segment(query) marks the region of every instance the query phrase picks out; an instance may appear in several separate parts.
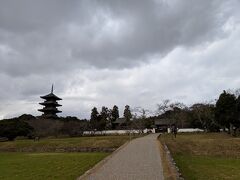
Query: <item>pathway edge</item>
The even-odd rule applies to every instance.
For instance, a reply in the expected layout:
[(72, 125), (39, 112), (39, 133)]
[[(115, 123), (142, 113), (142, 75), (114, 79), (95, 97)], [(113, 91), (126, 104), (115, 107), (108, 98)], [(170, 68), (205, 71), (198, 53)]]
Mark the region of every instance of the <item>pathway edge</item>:
[(77, 180), (83, 180), (85, 179), (91, 174), (101, 167), (111, 158), (118, 152), (126, 146), (126, 145), (130, 143), (130, 140), (129, 140), (126, 142), (114, 151), (108, 156), (96, 164), (90, 169), (85, 172), (84, 174), (77, 178)]

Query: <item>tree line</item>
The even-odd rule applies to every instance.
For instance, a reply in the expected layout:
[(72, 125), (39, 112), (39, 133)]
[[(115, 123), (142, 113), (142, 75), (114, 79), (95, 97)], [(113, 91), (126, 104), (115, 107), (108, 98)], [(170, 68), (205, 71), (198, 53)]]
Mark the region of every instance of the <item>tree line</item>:
[(66, 116), (68, 117), (61, 117), (55, 120), (49, 119), (45, 119), (41, 117), (35, 117), (31, 115), (23, 115), (17, 118), (8, 119), (0, 121), (0, 138), (5, 137), (11, 140), (15, 139), (18, 136), (27, 136), (31, 138), (35, 136), (39, 136), (43, 137), (50, 136), (81, 136), (84, 131), (119, 129), (137, 129), (142, 130), (146, 128), (153, 128), (155, 119), (167, 119), (169, 125), (176, 124), (178, 128), (198, 128), (203, 129), (208, 132), (226, 131), (235, 136), (240, 134), (240, 95), (239, 91), (235, 93), (228, 91), (223, 91), (215, 102), (201, 103), (196, 103), (190, 106), (186, 106), (185, 104), (177, 102), (172, 104), (169, 100), (165, 100), (158, 104), (157, 105), (157, 109), (154, 116), (149, 110), (139, 107), (131, 109), (129, 105), (126, 105), (123, 114), (124, 120), (125, 122), (123, 127), (119, 127), (115, 125), (120, 116), (118, 106), (114, 105), (111, 109), (105, 106), (102, 107), (100, 113), (95, 106), (91, 111), (90, 120), (85, 119), (81, 120), (76, 117)]
[(157, 111), (158, 115), (149, 117), (149, 119), (168, 119), (170, 123), (175, 124), (180, 128), (187, 127), (204, 129), (205, 131), (210, 132), (226, 131), (235, 136), (239, 134), (240, 126), (240, 97), (238, 91), (235, 93), (228, 91), (228, 92), (224, 90), (216, 101), (216, 103), (212, 102), (206, 103), (197, 103), (190, 106), (187, 106), (182, 103), (172, 103), (168, 100), (164, 100), (164, 101), (157, 105), (158, 107)]
[[(90, 126), (91, 130), (107, 130), (116, 128), (113, 125), (120, 116), (119, 115), (119, 109), (117, 105), (114, 105), (112, 109), (110, 109), (104, 106), (101, 108), (101, 112), (98, 112), (98, 109), (95, 107), (92, 109), (90, 119)], [(129, 124), (132, 117), (132, 114), (129, 105), (126, 105), (124, 111), (123, 115), (126, 121), (126, 124)]]

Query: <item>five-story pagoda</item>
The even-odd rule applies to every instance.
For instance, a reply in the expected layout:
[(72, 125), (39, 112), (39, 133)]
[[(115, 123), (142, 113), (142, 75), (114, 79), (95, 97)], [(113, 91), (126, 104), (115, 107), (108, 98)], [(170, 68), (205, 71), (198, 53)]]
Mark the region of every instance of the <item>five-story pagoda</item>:
[(45, 106), (43, 107), (44, 108), (37, 110), (44, 113), (43, 114), (42, 116), (48, 118), (57, 118), (57, 113), (61, 113), (63, 111), (60, 111), (56, 108), (63, 105), (58, 104), (57, 100), (62, 100), (62, 99), (53, 94), (53, 84), (52, 86), (51, 93), (47, 95), (43, 96), (39, 96), (46, 101), (43, 102), (38, 104)]

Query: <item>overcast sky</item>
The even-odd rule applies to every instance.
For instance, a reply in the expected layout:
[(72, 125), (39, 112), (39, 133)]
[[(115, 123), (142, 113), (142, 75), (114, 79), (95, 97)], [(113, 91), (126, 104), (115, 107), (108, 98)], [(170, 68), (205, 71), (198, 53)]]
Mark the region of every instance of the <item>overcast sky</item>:
[(12, 117), (26, 113), (36, 115), (42, 115), (36, 110), (42, 107), (38, 103), (42, 101), (39, 96), (49, 94), (53, 82), (55, 88), (54, 93), (62, 98), (61, 104), (62, 116), (76, 116), (80, 118), (89, 118), (92, 107), (106, 106), (111, 108), (114, 104), (118, 105), (121, 111), (127, 103), (132, 107), (140, 106), (147, 109), (155, 110), (157, 103), (164, 99), (169, 99), (173, 101), (178, 101), (188, 104), (207, 101), (216, 99), (224, 89), (236, 89), (240, 87), (240, 0), (234, 0), (113, 0), (20, 0), (0, 0), (0, 119)]

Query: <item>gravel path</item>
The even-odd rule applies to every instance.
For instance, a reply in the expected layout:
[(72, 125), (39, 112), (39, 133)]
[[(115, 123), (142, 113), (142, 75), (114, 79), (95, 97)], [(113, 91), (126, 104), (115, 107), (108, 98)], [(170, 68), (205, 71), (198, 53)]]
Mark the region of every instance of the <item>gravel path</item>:
[(151, 134), (140, 138), (134, 139), (124, 147), (116, 153), (101, 166), (87, 176), (83, 179), (92, 180), (163, 180), (163, 173), (160, 154), (159, 149), (159, 145), (157, 141), (158, 134)]

